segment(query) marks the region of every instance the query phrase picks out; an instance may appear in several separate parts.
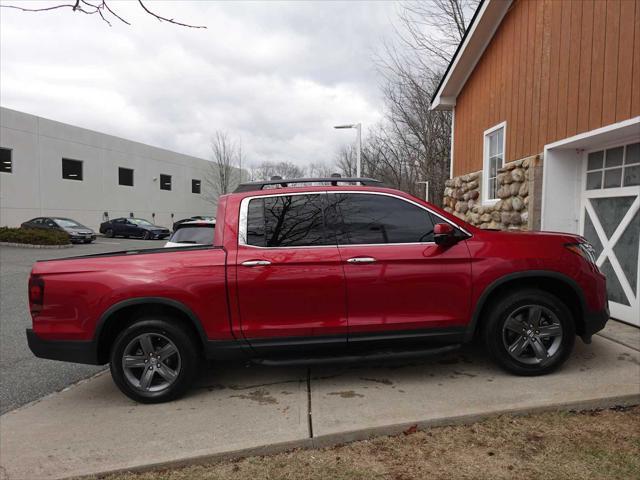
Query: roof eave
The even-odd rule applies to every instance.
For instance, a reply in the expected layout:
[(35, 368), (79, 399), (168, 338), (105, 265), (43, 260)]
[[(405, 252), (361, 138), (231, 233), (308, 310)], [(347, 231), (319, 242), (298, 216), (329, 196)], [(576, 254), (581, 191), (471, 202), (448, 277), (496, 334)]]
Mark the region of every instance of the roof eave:
[(430, 110), (451, 110), (455, 105), (458, 96), (491, 40), (496, 31), (512, 4), (512, 0), (483, 0), (479, 6), (438, 87), (430, 105)]

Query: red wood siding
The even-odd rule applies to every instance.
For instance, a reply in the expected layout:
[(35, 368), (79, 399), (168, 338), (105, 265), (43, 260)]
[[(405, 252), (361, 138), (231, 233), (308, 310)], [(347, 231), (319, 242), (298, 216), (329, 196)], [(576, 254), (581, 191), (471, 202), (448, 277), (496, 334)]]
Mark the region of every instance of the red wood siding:
[(507, 121), (506, 161), (512, 161), (542, 152), (545, 144), (640, 115), (640, 0), (515, 0), (457, 99), (455, 115), (454, 150), (454, 176), (482, 170), (483, 132), (502, 121)]

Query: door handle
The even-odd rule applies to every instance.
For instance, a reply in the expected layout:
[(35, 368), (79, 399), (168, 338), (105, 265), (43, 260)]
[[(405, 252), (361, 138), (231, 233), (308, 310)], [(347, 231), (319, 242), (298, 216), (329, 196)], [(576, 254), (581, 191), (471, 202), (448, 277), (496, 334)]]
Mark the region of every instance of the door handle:
[(246, 261), (242, 263), (242, 265), (247, 267), (260, 266), (264, 266), (269, 265), (272, 263), (270, 261), (264, 260), (249, 260), (251, 261)]
[(355, 257), (347, 260), (348, 263), (357, 264), (364, 264), (375, 263), (377, 259), (370, 257)]

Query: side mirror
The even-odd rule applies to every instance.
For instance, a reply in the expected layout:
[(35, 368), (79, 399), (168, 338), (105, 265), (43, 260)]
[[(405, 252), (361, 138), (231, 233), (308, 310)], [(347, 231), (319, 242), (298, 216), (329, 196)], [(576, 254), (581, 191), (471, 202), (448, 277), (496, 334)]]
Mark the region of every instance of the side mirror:
[(455, 234), (455, 230), (450, 224), (446, 223), (439, 223), (434, 226), (434, 240), (437, 245), (446, 246), (451, 245), (457, 242), (457, 238)]

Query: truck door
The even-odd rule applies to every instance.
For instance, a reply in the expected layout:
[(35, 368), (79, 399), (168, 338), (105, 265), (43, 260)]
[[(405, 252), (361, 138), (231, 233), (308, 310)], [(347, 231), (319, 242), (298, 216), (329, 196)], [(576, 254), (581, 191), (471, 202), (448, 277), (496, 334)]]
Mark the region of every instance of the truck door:
[(375, 334), (414, 337), (418, 335), (428, 335), (459, 329), (468, 322), (470, 305), (471, 279), (470, 255), (465, 241), (445, 248), (434, 243), (433, 224), (445, 221), (418, 203), (395, 195), (371, 192), (351, 193), (333, 193), (328, 195), (330, 226), (335, 232), (345, 272), (348, 302), (349, 343), (374, 339)]
[(239, 235), (236, 262), (238, 306), (242, 333), (252, 346), (287, 344), (346, 344), (347, 328), (345, 283), (342, 263), (335, 240), (328, 234), (324, 220), (326, 192), (263, 195), (243, 199), (240, 206)]

